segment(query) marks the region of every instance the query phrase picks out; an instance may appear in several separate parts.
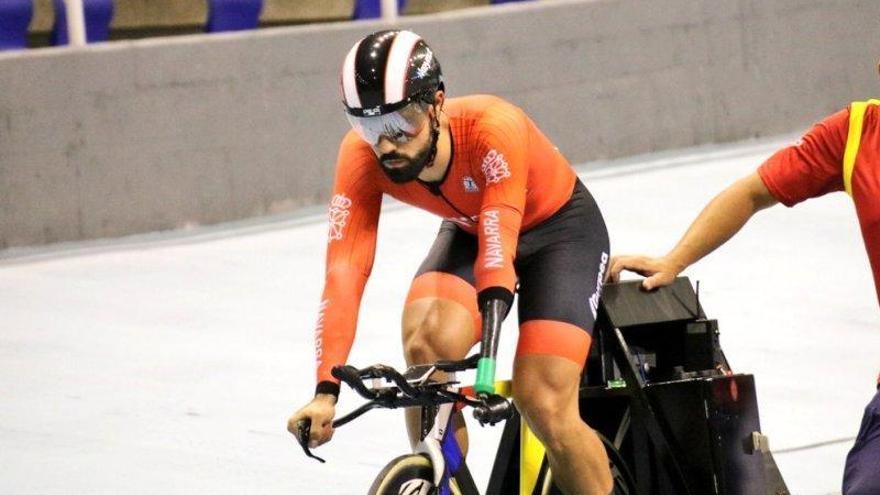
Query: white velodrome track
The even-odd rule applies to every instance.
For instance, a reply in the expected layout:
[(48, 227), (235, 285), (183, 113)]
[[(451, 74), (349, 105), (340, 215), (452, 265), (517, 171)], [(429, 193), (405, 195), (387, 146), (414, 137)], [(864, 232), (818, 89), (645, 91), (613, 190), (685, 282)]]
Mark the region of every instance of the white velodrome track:
[[(407, 449), (399, 411), (376, 411), (337, 431), (334, 441), (317, 451), (330, 461), (324, 466), (305, 458), (285, 431), (286, 417), (310, 396), (313, 385), (313, 330), (321, 288), (326, 226), (323, 213), (272, 221), (39, 250), (0, 251), (0, 494), (363, 494), (375, 472), (391, 457)], [(733, 241), (686, 273), (702, 282), (701, 299), (709, 316), (720, 320), (724, 348), (736, 370), (756, 374), (762, 425), (793, 494), (839, 493), (843, 461), (880, 368), (880, 316), (853, 208), (845, 194), (837, 194), (787, 209), (780, 205), (758, 215)], [(605, 213), (614, 252), (664, 253), (677, 239), (700, 208), (727, 183), (747, 173), (790, 137), (581, 166), (579, 170)], [(361, 366), (378, 362), (402, 365), (398, 320), (409, 281), (433, 239), (439, 220), (415, 209), (392, 206), (383, 214), (376, 264), (361, 307), (360, 329), (350, 361)], [(475, 431), (470, 462), (480, 486), (485, 486), (498, 428)], [(513, 316), (502, 338), (501, 363), (509, 363), (517, 334)], [(359, 402), (346, 393), (338, 410), (348, 411)], [(509, 364), (499, 374), (509, 375)]]

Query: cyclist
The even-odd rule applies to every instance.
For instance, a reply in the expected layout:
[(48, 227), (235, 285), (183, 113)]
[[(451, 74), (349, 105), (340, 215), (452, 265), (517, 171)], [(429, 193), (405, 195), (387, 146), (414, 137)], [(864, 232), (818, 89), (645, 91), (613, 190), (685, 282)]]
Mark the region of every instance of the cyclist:
[[(403, 348), (408, 365), (427, 363), (442, 359), (462, 359), (486, 329), (500, 326), (518, 290), (519, 337), (513, 371), (513, 396), (523, 417), (546, 447), (556, 483), (568, 494), (608, 494), (613, 486), (607, 458), (598, 436), (580, 419), (578, 407), (579, 380), (591, 341), (591, 332), (609, 254), (607, 230), (597, 205), (566, 160), (522, 110), (496, 96), (478, 95), (447, 99), (439, 61), (424, 40), (410, 31), (381, 31), (359, 40), (346, 55), (341, 75), (342, 102), (352, 129), (341, 142), (331, 206), (325, 283), (316, 335), (317, 383), (315, 399), (291, 416), (287, 428), (296, 436), (296, 424), (305, 417), (312, 420), (310, 442), (313, 447), (329, 440), (340, 385), (329, 373), (333, 366), (345, 363), (353, 341), (361, 295), (372, 266), (383, 193), (443, 217), (438, 235), (412, 282), (402, 318)], [(408, 411), (407, 422), (412, 443), (419, 441), (418, 411)], [(456, 422), (460, 440), (464, 434), (461, 417)]]
[[(657, 258), (638, 256), (618, 256), (612, 260), (609, 274), (611, 281), (617, 281), (622, 270), (629, 270), (647, 276), (642, 285), (648, 290), (669, 284), (684, 269), (718, 248), (736, 233), (756, 212), (780, 202), (789, 207), (805, 200), (835, 191), (845, 191), (853, 197), (873, 273), (878, 298), (880, 302), (880, 101), (872, 100), (868, 102), (857, 102), (819, 122), (795, 145), (778, 151), (753, 173), (731, 185), (712, 200), (699, 215), (675, 247), (667, 255)], [(880, 494), (880, 390), (866, 408), (858, 438), (847, 458), (842, 491), (847, 495)]]

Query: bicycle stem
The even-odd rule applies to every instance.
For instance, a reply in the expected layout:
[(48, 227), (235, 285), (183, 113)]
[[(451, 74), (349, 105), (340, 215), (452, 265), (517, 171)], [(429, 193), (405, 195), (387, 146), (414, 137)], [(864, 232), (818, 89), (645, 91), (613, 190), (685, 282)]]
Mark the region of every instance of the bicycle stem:
[(479, 395), (495, 394), (495, 383), (496, 361), (501, 325), (508, 312), (509, 306), (504, 300), (493, 298), (485, 301), (481, 308), (482, 320), (482, 332), (480, 358), (478, 362), (476, 380), (474, 387), (475, 392)]

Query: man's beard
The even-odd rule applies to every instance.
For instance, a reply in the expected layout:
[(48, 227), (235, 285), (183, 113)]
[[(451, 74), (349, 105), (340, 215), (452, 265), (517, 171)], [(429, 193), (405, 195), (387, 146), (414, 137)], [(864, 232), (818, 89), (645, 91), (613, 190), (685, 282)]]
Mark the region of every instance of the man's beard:
[[(383, 171), (394, 183), (401, 184), (415, 180), (427, 165), (429, 160), (433, 158), (432, 146), (428, 145), (413, 158), (394, 153), (383, 154), (380, 158), (380, 166)], [(390, 168), (385, 165), (385, 161), (392, 161), (394, 160), (404, 160), (408, 163), (401, 167)]]

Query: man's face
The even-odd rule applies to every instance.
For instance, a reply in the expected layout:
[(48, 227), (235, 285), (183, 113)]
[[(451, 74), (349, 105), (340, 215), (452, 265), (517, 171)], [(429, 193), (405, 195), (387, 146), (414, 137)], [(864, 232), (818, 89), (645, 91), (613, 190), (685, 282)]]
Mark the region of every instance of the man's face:
[(349, 116), (350, 123), (359, 136), (370, 145), (378, 158), (382, 169), (391, 180), (397, 183), (407, 182), (416, 179), (423, 169), (428, 165), (427, 161), (431, 158), (431, 148), (432, 140), (431, 125), (435, 108), (413, 103), (393, 113), (374, 117), (357, 117)]
[(396, 183), (402, 183), (415, 180), (424, 168), (428, 165), (427, 161), (431, 158), (431, 129), (430, 120), (433, 109), (428, 108), (426, 121), (418, 130), (406, 139), (396, 139), (392, 136), (381, 136), (378, 143), (371, 147), (379, 159), (382, 169), (391, 180)]

